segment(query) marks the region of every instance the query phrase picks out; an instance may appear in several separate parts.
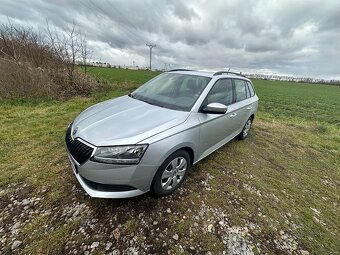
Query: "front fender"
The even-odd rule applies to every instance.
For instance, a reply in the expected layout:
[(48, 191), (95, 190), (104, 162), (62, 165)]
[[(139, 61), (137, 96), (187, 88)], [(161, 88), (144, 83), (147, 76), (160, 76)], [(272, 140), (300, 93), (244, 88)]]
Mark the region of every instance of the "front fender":
[[(164, 138), (156, 142), (150, 143), (148, 148), (145, 154), (142, 159), (141, 163), (151, 165), (155, 165), (160, 166), (165, 160), (169, 156), (174, 152), (184, 147), (188, 147), (192, 150), (194, 154), (194, 158), (193, 162), (195, 162), (197, 157), (198, 152), (199, 132), (199, 127), (195, 127), (172, 135)], [(142, 141), (147, 142), (148, 141)]]

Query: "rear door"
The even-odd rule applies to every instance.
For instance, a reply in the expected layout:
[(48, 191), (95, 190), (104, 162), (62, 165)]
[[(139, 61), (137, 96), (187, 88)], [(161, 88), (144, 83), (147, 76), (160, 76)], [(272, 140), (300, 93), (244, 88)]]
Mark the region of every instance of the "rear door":
[(233, 81), (234, 81), (235, 93), (235, 99), (236, 115), (234, 118), (235, 124), (237, 124), (238, 130), (240, 133), (244, 125), (250, 116), (252, 111), (253, 105), (252, 106), (253, 101), (251, 98), (251, 92), (248, 87), (247, 83), (245, 80), (239, 79), (234, 78)]

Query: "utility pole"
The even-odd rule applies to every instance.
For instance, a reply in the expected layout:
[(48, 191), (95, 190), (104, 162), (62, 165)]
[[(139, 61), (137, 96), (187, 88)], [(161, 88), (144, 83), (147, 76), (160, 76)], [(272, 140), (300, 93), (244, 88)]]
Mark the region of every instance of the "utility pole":
[(146, 46), (148, 46), (150, 50), (150, 66), (149, 64), (150, 71), (152, 66), (151, 63), (152, 49), (152, 48), (156, 47), (156, 45), (146, 44)]

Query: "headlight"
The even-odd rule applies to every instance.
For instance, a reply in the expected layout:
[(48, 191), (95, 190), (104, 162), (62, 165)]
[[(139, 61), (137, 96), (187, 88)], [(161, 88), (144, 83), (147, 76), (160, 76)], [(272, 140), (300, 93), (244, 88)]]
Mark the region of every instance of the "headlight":
[(122, 146), (102, 147), (98, 147), (95, 152), (95, 153), (92, 158), (93, 161), (104, 163), (117, 164), (138, 164), (148, 146), (149, 145), (143, 144), (145, 145), (130, 145)]

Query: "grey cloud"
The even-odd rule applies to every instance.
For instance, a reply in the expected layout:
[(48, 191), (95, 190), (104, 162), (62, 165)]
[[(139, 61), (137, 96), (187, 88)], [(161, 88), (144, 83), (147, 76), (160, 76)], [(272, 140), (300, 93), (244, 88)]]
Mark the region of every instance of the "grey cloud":
[(144, 43), (158, 44), (154, 51), (154, 66), (161, 68), (170, 63), (173, 67), (188, 67), (204, 69), (215, 69), (230, 67), (258, 70), (271, 70), (275, 72), (315, 76), (340, 76), (340, 60), (338, 56), (340, 49), (340, 2), (328, 0), (295, 1), (291, 0), (274, 1), (218, 0), (214, 1), (200, 0), (177, 1), (161, 0), (97, 1), (93, 0), (77, 1), (58, 0), (42, 1), (38, 0), (26, 1), (21, 0), (17, 1), (3, 0), (0, 12), (0, 22), (7, 22), (7, 17), (21, 24), (36, 27), (44, 27), (47, 21), (58, 29), (63, 29), (74, 22), (82, 31), (90, 42), (94, 54), (98, 59), (115, 64), (131, 64), (134, 60), (141, 66), (146, 66), (148, 62), (148, 49)]
[(190, 21), (191, 20), (195, 18), (199, 18), (199, 17), (193, 8), (185, 5), (183, 1), (170, 1), (172, 2), (168, 2), (168, 4), (171, 3), (173, 4), (173, 11), (174, 15), (181, 19), (188, 20)]

